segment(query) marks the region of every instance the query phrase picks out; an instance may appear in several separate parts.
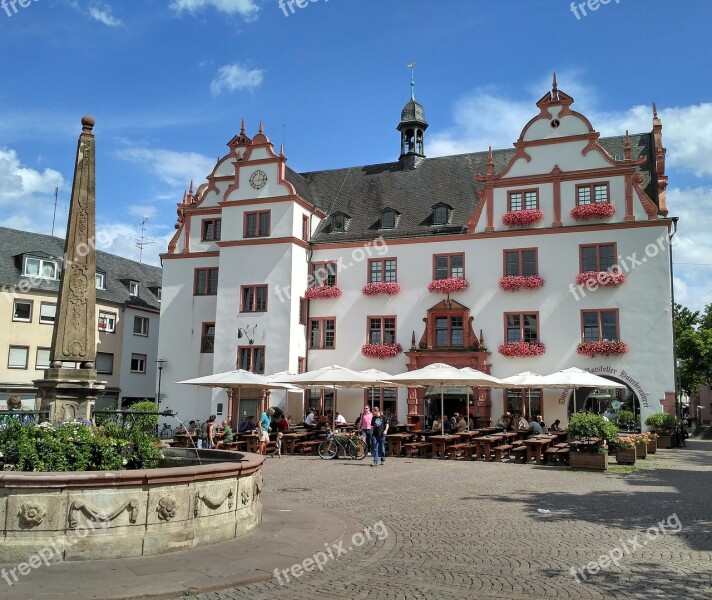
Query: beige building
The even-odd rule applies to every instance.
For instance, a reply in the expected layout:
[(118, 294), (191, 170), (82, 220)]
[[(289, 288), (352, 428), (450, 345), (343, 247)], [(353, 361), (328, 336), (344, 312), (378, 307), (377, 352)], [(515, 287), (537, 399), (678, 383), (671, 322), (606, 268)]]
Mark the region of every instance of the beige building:
[[(0, 227), (0, 407), (9, 395), (19, 395), (27, 408), (34, 408), (35, 392), (32, 381), (42, 378), (44, 369), (49, 367), (50, 350), (62, 264), (64, 241), (59, 238)], [(102, 252), (97, 250), (96, 290), (97, 298), (96, 314), (97, 368), (99, 379), (106, 381), (106, 389), (97, 403), (98, 407), (115, 407), (146, 398), (156, 398), (158, 331), (161, 289), (161, 269)]]

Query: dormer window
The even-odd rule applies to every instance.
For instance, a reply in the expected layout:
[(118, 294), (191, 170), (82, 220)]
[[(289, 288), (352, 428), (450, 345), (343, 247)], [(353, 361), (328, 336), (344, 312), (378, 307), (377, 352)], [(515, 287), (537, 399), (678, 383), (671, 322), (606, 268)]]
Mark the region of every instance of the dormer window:
[(345, 232), (346, 222), (347, 219), (345, 214), (341, 213), (335, 213), (332, 218), (332, 232)]
[(102, 290), (106, 289), (106, 278), (105, 273), (97, 271), (95, 274), (95, 288), (98, 290)]
[(383, 210), (381, 218), (381, 229), (391, 229), (395, 228), (396, 224), (396, 212), (393, 210)]
[(58, 265), (56, 261), (48, 259), (44, 259), (28, 256), (24, 258), (23, 276), (49, 279), (58, 280)]
[(444, 225), (448, 223), (450, 214), (450, 207), (444, 204), (440, 204), (433, 207), (433, 212), (432, 217), (433, 225)]
[(138, 281), (130, 280), (129, 279), (128, 284), (129, 295), (134, 297), (138, 297), (139, 293), (139, 285)]

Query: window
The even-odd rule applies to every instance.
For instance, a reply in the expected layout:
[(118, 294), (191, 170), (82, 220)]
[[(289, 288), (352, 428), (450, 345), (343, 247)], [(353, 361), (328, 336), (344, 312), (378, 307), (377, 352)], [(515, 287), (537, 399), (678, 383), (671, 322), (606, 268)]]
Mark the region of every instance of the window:
[(96, 367), (97, 373), (104, 374), (113, 374), (113, 367), (114, 355), (111, 353), (107, 353), (97, 352), (96, 357)]
[(310, 319), (309, 326), (310, 335), (309, 336), (309, 347), (315, 349), (331, 349), (335, 348), (335, 318), (322, 318), (320, 319)]
[(239, 368), (248, 371), (259, 374), (263, 374), (265, 371), (265, 347), (261, 346), (252, 346), (250, 347), (242, 347), (238, 348), (238, 363)]
[(95, 288), (99, 290), (101, 290), (105, 289), (105, 274), (100, 272), (96, 272), (95, 275)]
[(510, 211), (533, 210), (538, 209), (538, 190), (521, 190), (508, 193), (508, 210)]
[[(396, 222), (396, 212), (392, 210), (383, 211), (381, 219), (381, 229), (391, 229), (395, 228)], [(442, 208), (447, 212), (447, 207), (439, 207), (435, 210)], [(447, 213), (445, 217), (447, 220)]]
[(453, 254), (449, 255), (434, 255), (434, 279), (439, 280), (453, 277), (464, 278), (464, 254)]
[(42, 302), (40, 308), (40, 313), (39, 322), (45, 324), (55, 324), (56, 308), (56, 304), (52, 303), (46, 303)]
[(528, 420), (532, 420), (538, 415), (543, 415), (542, 391), (540, 389), (518, 390), (513, 390), (507, 389), (507, 411), (513, 414), (518, 412), (525, 416)]
[(332, 232), (344, 232), (346, 224), (346, 216), (342, 213), (338, 213), (333, 215), (332, 220)]
[(605, 203), (609, 202), (609, 188), (608, 183), (599, 183), (595, 184), (577, 185), (576, 188), (578, 206), (591, 204), (592, 203)]
[(15, 300), (14, 303), (12, 320), (14, 321), (31, 322), (32, 318), (32, 314), (33, 300)]
[(15, 369), (27, 369), (28, 363), (28, 356), (29, 348), (25, 346), (9, 346), (8, 364), (8, 368)]
[(309, 241), (310, 237), (310, 220), (309, 216), (303, 215), (302, 218), (302, 232), (301, 236), (303, 241)]
[(615, 244), (595, 244), (593, 245), (584, 245), (580, 246), (580, 262), (581, 272), (595, 271), (596, 272), (605, 271), (615, 266), (617, 253)]
[(335, 286), (337, 280), (336, 276), (337, 268), (337, 264), (332, 262), (319, 262), (315, 263), (312, 263), (311, 267), (312, 271), (311, 278), (310, 287), (323, 285), (328, 286)]
[(618, 315), (618, 310), (612, 310), (582, 311), (582, 334), (584, 342), (588, 342), (610, 340), (619, 340)]
[(46, 369), (50, 368), (50, 348), (42, 348), (38, 347), (36, 354), (36, 370)]
[(379, 388), (368, 388), (366, 392), (366, 404), (372, 407), (379, 407), (381, 411), (390, 410), (392, 415), (396, 415), (397, 407), (397, 389), (390, 387), (381, 387)]
[(504, 263), (505, 261), (504, 272), (505, 276), (524, 276), (537, 275), (537, 249), (504, 250)]
[(116, 319), (116, 314), (100, 311), (98, 321), (98, 328), (100, 332), (111, 333), (115, 333)]
[(202, 221), (201, 241), (219, 241), (221, 238), (221, 219), (206, 219)]
[(244, 224), (244, 237), (248, 238), (255, 237), (265, 237), (270, 235), (270, 227), (271, 215), (270, 211), (265, 211), (261, 212), (249, 212), (245, 213)]
[(368, 283), (395, 283), (397, 280), (397, 270), (396, 272), (397, 261), (394, 257), (390, 259), (371, 259), (368, 264), (369, 268), (368, 279)]
[(334, 403), (334, 389), (328, 389), (320, 390), (318, 389), (310, 389), (306, 395), (306, 411), (307, 413), (313, 410), (320, 414), (330, 411), (333, 411)]
[(300, 297), (299, 302), (299, 324), (306, 325), (307, 321), (307, 303), (305, 297)]
[(298, 363), (297, 374), (301, 374), (306, 372), (306, 358), (304, 357), (298, 357)]
[(203, 269), (195, 269), (194, 290), (194, 295), (216, 295), (218, 288), (218, 268), (205, 268)]
[(130, 370), (133, 373), (139, 373), (146, 374), (146, 366), (147, 356), (144, 354), (137, 354), (135, 353), (131, 355)]
[(159, 287), (157, 289), (156, 287), (155, 295), (159, 303), (160, 301), (161, 303), (162, 295), (162, 289), (163, 288)]
[(58, 279), (58, 269), (56, 261), (31, 257), (26, 257), (25, 260), (23, 274), (25, 276), (52, 279)]
[(512, 314), (505, 314), (506, 330), (506, 343), (519, 342), (524, 342), (533, 343), (539, 341), (538, 330), (538, 314), (534, 313), (518, 313)]
[(266, 285), (262, 285), (258, 286), (241, 286), (241, 312), (265, 312), (267, 309), (267, 303), (268, 289)]
[(201, 353), (214, 353), (215, 327), (215, 323), (202, 323), (201, 346)]
[(368, 344), (395, 344), (396, 336), (396, 321), (395, 317), (368, 317), (369, 326), (368, 335)]
[(435, 332), (435, 347), (464, 347), (463, 322), (463, 316), (435, 316), (434, 320)]
[(144, 336), (148, 336), (149, 328), (149, 319), (146, 317), (136, 316), (134, 317), (133, 332), (134, 335)]
[(139, 293), (139, 284), (137, 281), (131, 280), (128, 283), (129, 296), (138, 297)]
[(443, 225), (448, 223), (449, 217), (449, 210), (448, 206), (444, 205), (439, 205), (433, 208), (433, 225)]

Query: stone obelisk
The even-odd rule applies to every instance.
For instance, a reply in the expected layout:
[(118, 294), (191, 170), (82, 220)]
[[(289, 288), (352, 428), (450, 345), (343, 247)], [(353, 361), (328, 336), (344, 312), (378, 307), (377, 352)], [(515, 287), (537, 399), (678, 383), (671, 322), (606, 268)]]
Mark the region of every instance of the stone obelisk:
[[(95, 231), (95, 138), (92, 132), (95, 121), (91, 116), (85, 116), (82, 120), (82, 132), (79, 137), (59, 292), (50, 356), (50, 368), (45, 370), (43, 379), (35, 381), (42, 410), (50, 409), (51, 421), (65, 421), (77, 418), (89, 419), (98, 393), (105, 388), (105, 382), (98, 382), (95, 365), (96, 353), (96, 307), (95, 274), (96, 270)], [(63, 368), (64, 363), (75, 363), (78, 368)]]

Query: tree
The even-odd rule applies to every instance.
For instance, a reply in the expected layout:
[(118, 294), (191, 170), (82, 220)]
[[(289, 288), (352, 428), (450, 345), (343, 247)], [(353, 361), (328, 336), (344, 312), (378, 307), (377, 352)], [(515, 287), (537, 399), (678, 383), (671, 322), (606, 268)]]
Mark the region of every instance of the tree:
[(698, 311), (692, 311), (679, 305), (675, 306), (674, 320), (676, 337), (676, 353), (680, 361), (679, 373), (682, 390), (688, 394), (696, 394), (703, 385), (712, 385), (712, 304), (706, 306), (702, 314)]

